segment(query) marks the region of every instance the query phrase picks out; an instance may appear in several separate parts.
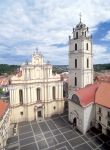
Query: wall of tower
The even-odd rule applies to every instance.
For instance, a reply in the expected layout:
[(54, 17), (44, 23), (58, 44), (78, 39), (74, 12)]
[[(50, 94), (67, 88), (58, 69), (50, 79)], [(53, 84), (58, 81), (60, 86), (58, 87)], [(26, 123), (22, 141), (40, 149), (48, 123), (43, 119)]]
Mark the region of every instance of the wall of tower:
[[(89, 32), (87, 27), (83, 24), (80, 22), (73, 31), (73, 38), (69, 37), (69, 91), (73, 91), (72, 92), (77, 88), (81, 88), (89, 84), (93, 83), (93, 70), (92, 53), (92, 43), (91, 36), (89, 36)], [(76, 83), (77, 81), (77, 85)], [(76, 78), (78, 79), (75, 79)]]

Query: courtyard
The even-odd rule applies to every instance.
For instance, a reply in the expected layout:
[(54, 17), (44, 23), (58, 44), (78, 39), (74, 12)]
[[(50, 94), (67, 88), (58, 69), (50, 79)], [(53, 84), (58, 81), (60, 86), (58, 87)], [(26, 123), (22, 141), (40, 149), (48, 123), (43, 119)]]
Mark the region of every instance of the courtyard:
[(31, 122), (22, 122), (18, 124), (18, 135), (10, 138), (8, 140), (8, 144), (7, 149), (10, 150), (110, 150), (110, 137), (105, 136), (99, 131), (94, 128), (93, 128), (89, 131), (88, 131), (86, 135), (82, 135), (78, 130), (72, 127), (73, 126), (68, 123), (67, 115), (60, 115), (62, 116), (58, 116), (51, 118), (45, 119), (44, 121), (40, 122), (33, 121)]

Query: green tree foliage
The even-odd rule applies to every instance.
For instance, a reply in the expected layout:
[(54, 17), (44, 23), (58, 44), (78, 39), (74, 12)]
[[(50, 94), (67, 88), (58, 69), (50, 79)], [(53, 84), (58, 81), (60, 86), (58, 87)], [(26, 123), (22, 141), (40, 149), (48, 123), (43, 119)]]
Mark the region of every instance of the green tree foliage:
[[(15, 73), (17, 69), (18, 68), (21, 66), (15, 65), (1, 64), (0, 65), (0, 75), (7, 74), (9, 75)], [(68, 70), (68, 65), (54, 65), (53, 68), (53, 73), (58, 73), (67, 72)], [(96, 64), (98, 65), (94, 65), (94, 71), (99, 72), (103, 70), (110, 70), (110, 64)]]
[(3, 94), (4, 93), (2, 88), (0, 88), (0, 94)]
[(18, 67), (19, 69), (19, 66), (17, 65), (12, 65), (4, 64), (0, 64), (0, 75), (6, 74), (10, 75), (8, 74), (11, 74), (15, 72)]
[(110, 70), (110, 64), (97, 64), (95, 65), (94, 66), (94, 71), (99, 72), (103, 70)]

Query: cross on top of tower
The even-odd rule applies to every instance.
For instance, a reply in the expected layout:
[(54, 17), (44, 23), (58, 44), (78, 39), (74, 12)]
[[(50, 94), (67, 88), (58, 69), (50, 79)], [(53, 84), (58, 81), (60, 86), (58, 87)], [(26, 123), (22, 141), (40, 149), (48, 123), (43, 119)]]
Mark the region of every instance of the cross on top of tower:
[(80, 19), (80, 24), (81, 22), (81, 20), (82, 16), (81, 11), (79, 15)]
[(38, 48), (36, 48), (36, 53), (38, 53)]

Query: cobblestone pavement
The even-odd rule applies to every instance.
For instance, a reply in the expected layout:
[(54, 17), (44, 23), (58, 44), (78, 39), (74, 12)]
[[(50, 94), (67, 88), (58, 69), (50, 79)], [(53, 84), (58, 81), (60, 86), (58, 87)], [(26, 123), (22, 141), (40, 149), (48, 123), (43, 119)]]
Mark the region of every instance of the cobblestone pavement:
[(110, 150), (110, 138), (104, 135), (100, 132), (94, 128), (93, 128), (89, 131), (88, 131), (86, 135), (82, 135), (77, 129), (73, 129), (71, 125), (68, 123), (66, 115), (63, 115), (59, 116), (47, 119), (41, 122), (31, 121), (33, 122), (22, 122), (18, 124), (18, 132), (19, 132), (18, 136), (12, 137), (9, 139), (8, 140), (8, 150)]

